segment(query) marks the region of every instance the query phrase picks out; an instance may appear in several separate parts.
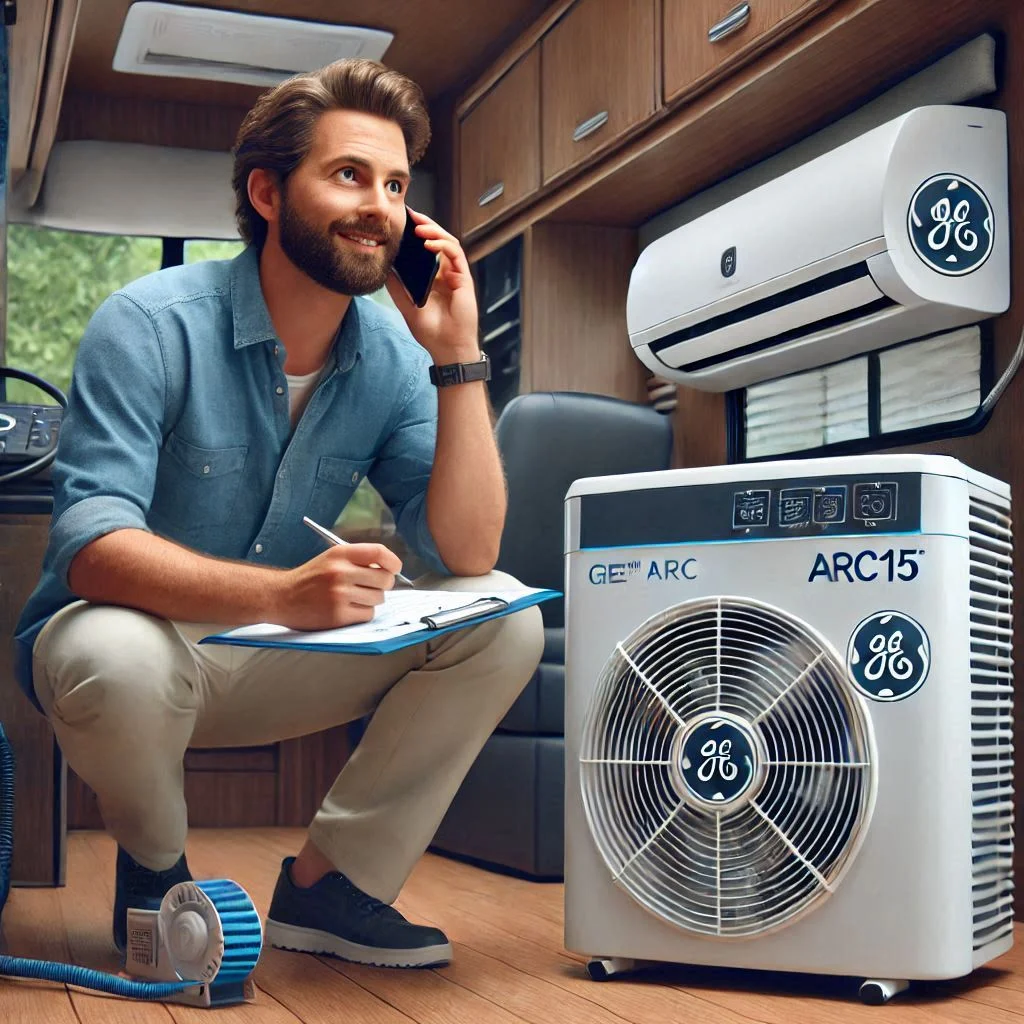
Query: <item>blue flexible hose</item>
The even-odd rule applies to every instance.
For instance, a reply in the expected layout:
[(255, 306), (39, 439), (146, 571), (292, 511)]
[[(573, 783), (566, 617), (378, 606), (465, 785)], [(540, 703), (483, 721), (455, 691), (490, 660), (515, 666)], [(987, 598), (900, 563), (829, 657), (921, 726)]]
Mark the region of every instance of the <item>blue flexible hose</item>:
[[(71, 965), (0, 955), (0, 975), (70, 984), (106, 993), (142, 1000), (159, 1000), (196, 986), (194, 982), (144, 982), (128, 980), (115, 975)], [(3, 910), (10, 889), (10, 872), (13, 853), (14, 755), (1, 724), (0, 726), (0, 915)]]

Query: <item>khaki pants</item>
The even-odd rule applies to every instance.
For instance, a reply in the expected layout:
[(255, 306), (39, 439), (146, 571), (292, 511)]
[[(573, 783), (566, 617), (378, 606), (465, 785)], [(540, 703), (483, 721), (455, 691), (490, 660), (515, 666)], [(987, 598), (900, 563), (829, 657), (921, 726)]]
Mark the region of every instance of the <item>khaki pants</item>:
[[(477, 753), (531, 677), (541, 657), (543, 634), (539, 609), (535, 607), (384, 656), (362, 656), (204, 645), (195, 642), (224, 626), (167, 621), (133, 609), (78, 602), (63, 609), (47, 623), (34, 646), (34, 687), (68, 763), (97, 794), (107, 829), (138, 862), (156, 871), (173, 865), (184, 849), (188, 821), (183, 789), (183, 758), (186, 748), (262, 745), (308, 734), (374, 713), (363, 738), (333, 785), (310, 826), (310, 839), (360, 889), (391, 903), (428, 844)], [(474, 578), (423, 577), (417, 587), (485, 591), (517, 585), (510, 577), (497, 572)]]

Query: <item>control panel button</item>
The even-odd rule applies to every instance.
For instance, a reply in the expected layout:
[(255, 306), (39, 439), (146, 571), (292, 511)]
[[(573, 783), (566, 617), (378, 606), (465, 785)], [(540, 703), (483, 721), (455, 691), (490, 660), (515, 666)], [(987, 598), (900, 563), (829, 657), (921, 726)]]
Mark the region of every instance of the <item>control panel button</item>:
[(827, 525), (844, 523), (847, 515), (847, 489), (845, 485), (835, 485), (821, 488), (815, 491), (813, 506), (813, 521), (817, 524)]
[(854, 485), (853, 498), (853, 518), (865, 522), (887, 521), (896, 518), (897, 512), (898, 485), (893, 482), (881, 482), (879, 483), (859, 483)]
[(771, 498), (771, 491), (767, 489), (736, 492), (733, 499), (733, 529), (768, 526), (770, 520)]
[(811, 521), (812, 509), (812, 492), (810, 488), (783, 489), (779, 495), (778, 510), (778, 526), (783, 527), (795, 527), (809, 525)]

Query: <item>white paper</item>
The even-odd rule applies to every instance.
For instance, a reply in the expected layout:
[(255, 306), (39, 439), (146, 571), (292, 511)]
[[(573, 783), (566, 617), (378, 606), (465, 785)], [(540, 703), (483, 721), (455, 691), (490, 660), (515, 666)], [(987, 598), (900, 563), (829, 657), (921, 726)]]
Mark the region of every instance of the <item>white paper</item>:
[(262, 639), (309, 644), (336, 644), (340, 646), (380, 642), (425, 629), (422, 618), (436, 612), (463, 607), (483, 599), (498, 598), (510, 603), (541, 591), (536, 588), (524, 588), (512, 590), (475, 591), (435, 591), (406, 589), (387, 591), (383, 605), (377, 607), (371, 621), (323, 631), (298, 631), (278, 624), (262, 623), (239, 627), (218, 635), (222, 639)]

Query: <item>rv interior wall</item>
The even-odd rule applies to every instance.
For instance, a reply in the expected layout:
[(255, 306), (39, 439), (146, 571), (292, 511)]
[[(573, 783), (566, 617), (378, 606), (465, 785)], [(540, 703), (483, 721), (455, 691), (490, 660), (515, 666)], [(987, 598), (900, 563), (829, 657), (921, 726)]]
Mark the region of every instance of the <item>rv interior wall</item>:
[[(30, 209), (18, 206), (13, 195), (8, 213), (10, 221), (57, 229), (128, 235), (234, 239), (238, 237), (234, 216), (234, 197), (230, 186), (232, 159), (228, 152), (92, 140), (57, 142), (51, 153), (39, 199)], [(409, 194), (409, 204), (429, 215), (433, 215), (435, 186), (432, 172), (416, 169)]]

